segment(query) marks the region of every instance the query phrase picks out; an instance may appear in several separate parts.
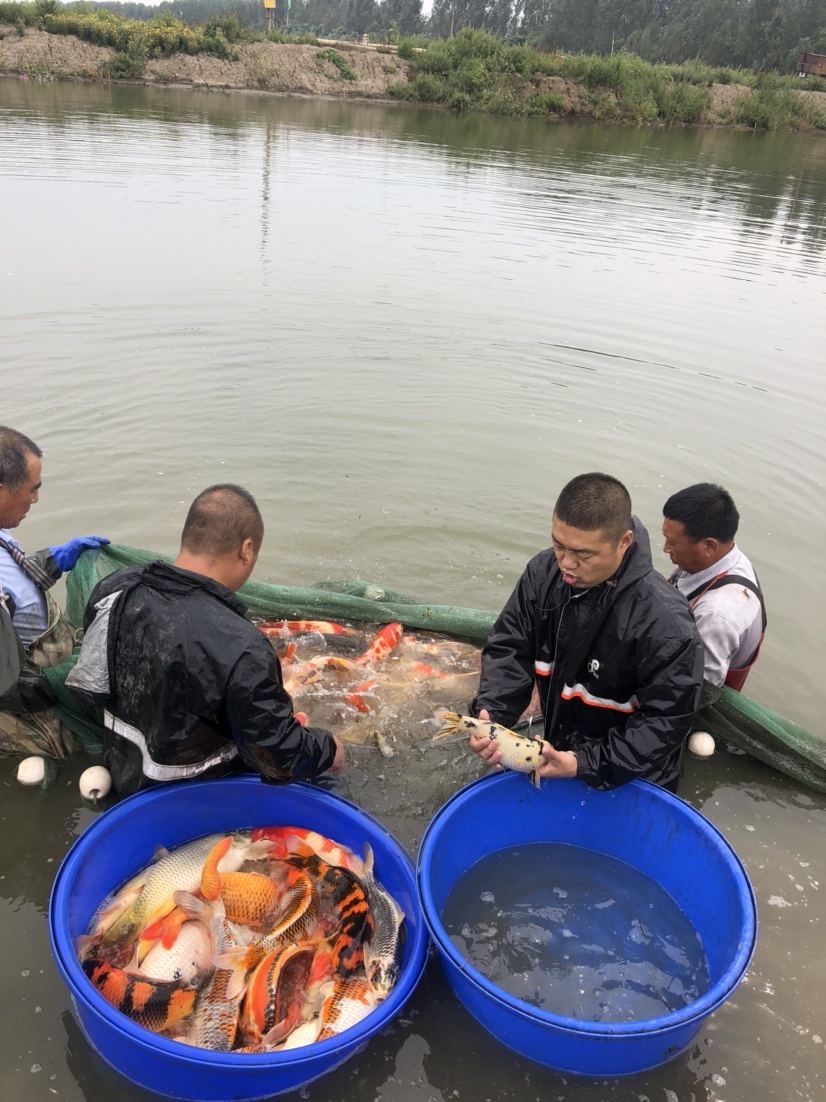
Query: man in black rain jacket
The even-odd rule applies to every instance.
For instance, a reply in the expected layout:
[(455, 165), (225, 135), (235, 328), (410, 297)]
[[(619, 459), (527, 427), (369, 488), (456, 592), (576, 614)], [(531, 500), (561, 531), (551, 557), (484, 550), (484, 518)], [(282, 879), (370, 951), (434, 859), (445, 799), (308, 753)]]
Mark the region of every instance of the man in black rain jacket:
[[(675, 791), (681, 772), (683, 746), (699, 701), (703, 672), (703, 647), (686, 600), (653, 569), (647, 531), (631, 513), (631, 500), (624, 486), (610, 475), (579, 475), (564, 488), (553, 511), (553, 546), (531, 560), (494, 626), (483, 651), (480, 693), (471, 706), (472, 713), (512, 727), (527, 706), (536, 683), (545, 720), (545, 737), (554, 749), (544, 751), (540, 775), (547, 778), (576, 776), (597, 789), (609, 789), (640, 777)], [(470, 746), (488, 763), (499, 766), (497, 743), (474, 738)]]
[(104, 757), (117, 792), (125, 796), (154, 783), (223, 775), (243, 763), (274, 785), (310, 779), (328, 771), (339, 773), (344, 765), (343, 749), (329, 732), (303, 726), (294, 716), (292, 702), (283, 687), (279, 662), (266, 637), (245, 617), (246, 607), (234, 592), (250, 577), (263, 539), (263, 522), (253, 498), (242, 488), (227, 484), (208, 488), (192, 503), (184, 529), (181, 551), (173, 566), (159, 561), (114, 572), (94, 587), (84, 617), (85, 636), (78, 664), (66, 684), (85, 704), (103, 706), (106, 727), (111, 731)]

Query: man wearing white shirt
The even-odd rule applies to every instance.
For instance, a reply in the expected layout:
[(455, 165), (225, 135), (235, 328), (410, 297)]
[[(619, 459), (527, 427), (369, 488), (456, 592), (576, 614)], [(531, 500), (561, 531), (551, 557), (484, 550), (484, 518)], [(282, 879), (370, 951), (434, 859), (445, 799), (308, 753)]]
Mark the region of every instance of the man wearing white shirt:
[(686, 597), (692, 609), (704, 649), (704, 682), (718, 691), (725, 685), (739, 691), (758, 655), (766, 626), (765, 606), (756, 574), (750, 562), (734, 542), (740, 516), (730, 494), (722, 487), (708, 483), (700, 483), (679, 491), (670, 497), (663, 507), (664, 550), (677, 568), (669, 579)]
[(74, 739), (50, 708), (56, 698), (41, 670), (64, 660), (72, 652), (73, 630), (47, 592), (61, 575), (74, 567), (82, 551), (109, 543), (104, 537), (81, 537), (27, 556), (10, 532), (19, 526), (39, 497), (42, 469), (42, 451), (31, 439), (11, 427), (0, 425), (0, 752), (47, 754), (59, 758), (74, 747)]

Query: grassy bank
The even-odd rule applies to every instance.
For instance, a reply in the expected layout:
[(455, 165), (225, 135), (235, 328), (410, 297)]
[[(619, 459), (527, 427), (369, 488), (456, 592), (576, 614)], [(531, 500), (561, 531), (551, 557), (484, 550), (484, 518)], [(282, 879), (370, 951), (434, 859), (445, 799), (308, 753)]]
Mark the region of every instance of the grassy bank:
[(56, 49), (0, 50), (0, 70), (43, 79), (82, 77), (259, 89), (269, 91), (386, 97), (466, 111), (551, 118), (568, 116), (636, 123), (728, 125), (773, 130), (826, 130), (826, 80), (807, 80), (804, 90), (796, 77), (710, 67), (696, 60), (679, 65), (651, 65), (633, 54), (563, 56), (509, 44), (487, 32), (467, 29), (448, 40), (402, 40), (397, 57), (361, 51), (342, 42), (343, 54), (307, 36), (288, 37), (276, 32), (266, 38), (230, 14), (192, 27), (166, 13), (148, 21), (129, 20), (108, 11), (68, 8), (49, 0), (20, 4), (0, 1), (0, 36), (36, 37), (44, 44), (61, 35), (67, 42), (61, 53), (70, 56), (69, 42), (86, 42), (86, 58), (62, 58)]
[[(563, 56), (539, 52), (529, 46), (511, 46), (487, 32), (465, 29), (452, 39), (431, 41), (423, 50), (416, 50), (413, 41), (401, 41), (398, 55), (408, 61), (415, 73), (412, 82), (395, 84), (391, 92), (400, 99), (445, 105), (456, 110), (472, 110), (507, 115), (546, 116), (583, 113), (597, 119), (690, 124), (717, 121), (769, 129), (801, 129), (826, 128), (826, 111), (810, 97), (800, 95), (800, 80), (795, 77), (710, 67), (696, 60), (679, 65), (653, 65), (632, 54)], [(732, 99), (729, 119), (714, 117), (712, 88), (716, 85), (734, 85), (743, 91)], [(826, 80), (807, 81), (805, 91), (826, 91)]]

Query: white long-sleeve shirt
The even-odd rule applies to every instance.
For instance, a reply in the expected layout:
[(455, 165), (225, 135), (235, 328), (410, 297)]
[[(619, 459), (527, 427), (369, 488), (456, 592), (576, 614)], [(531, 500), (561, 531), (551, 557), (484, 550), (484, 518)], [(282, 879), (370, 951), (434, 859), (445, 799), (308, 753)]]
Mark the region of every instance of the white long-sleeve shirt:
[[(730, 669), (738, 669), (747, 665), (755, 654), (762, 631), (762, 617), (759, 599), (753, 592), (740, 585), (728, 584), (703, 594), (693, 606), (694, 617), (704, 646), (704, 679), (721, 688)], [(756, 574), (750, 562), (735, 544), (731, 551), (711, 567), (693, 575), (678, 569), (670, 578), (681, 592), (687, 596), (713, 581), (717, 576), (726, 572), (744, 577), (757, 583)]]
[[(14, 602), (15, 608), (13, 623), (22, 644), (26, 647), (46, 631), (48, 624), (48, 614), (45, 594), (16, 562), (6, 550), (0, 547), (0, 584), (4, 592), (10, 596)], [(0, 528), (0, 537), (16, 548), (20, 546), (8, 530)]]

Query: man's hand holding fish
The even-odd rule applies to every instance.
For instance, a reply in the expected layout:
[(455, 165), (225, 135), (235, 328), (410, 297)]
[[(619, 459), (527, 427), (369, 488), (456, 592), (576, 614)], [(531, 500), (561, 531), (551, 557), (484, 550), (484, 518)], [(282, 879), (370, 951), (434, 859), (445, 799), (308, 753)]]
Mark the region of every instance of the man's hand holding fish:
[[(540, 778), (555, 779), (577, 776), (577, 758), (571, 751), (558, 751), (549, 745), (543, 745), (540, 752), (545, 762), (536, 770)], [(471, 736), (469, 740), (470, 748), (483, 760), (498, 771), (503, 771), (502, 756), (498, 741), (492, 738)], [(490, 721), (489, 713), (484, 709), (479, 712), (479, 720)]]

